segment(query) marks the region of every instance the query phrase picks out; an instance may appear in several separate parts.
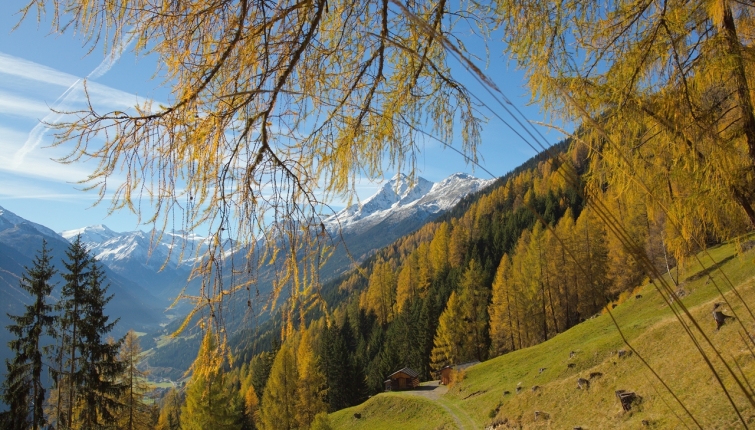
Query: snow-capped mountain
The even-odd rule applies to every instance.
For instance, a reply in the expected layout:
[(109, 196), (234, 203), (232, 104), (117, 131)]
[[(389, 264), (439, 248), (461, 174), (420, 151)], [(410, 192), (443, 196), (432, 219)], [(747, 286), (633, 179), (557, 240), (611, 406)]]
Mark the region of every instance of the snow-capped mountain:
[(430, 216), (452, 208), (460, 199), (469, 194), (478, 191), (491, 184), (495, 180), (484, 180), (476, 178), (464, 173), (455, 173), (442, 181), (435, 184), (419, 176), (413, 184), (406, 175), (397, 176), (383, 185), (376, 194), (366, 199), (362, 203), (350, 206), (325, 220), (326, 229), (334, 233), (340, 226), (341, 232), (357, 234), (365, 231), (387, 220), (398, 221), (412, 217), (426, 219)]
[[(67, 241), (72, 241), (80, 235), (82, 241), (95, 257), (115, 272), (128, 277), (144, 286), (154, 295), (164, 300), (163, 306), (169, 304), (187, 285), (191, 270), (207, 251), (209, 242), (208, 238), (180, 230), (167, 232), (153, 230), (149, 232), (142, 231), (116, 232), (103, 225), (95, 225), (77, 229), (64, 231), (60, 233)], [(226, 253), (232, 252), (233, 243), (229, 242)]]
[(0, 231), (2, 231), (13, 228), (19, 225), (25, 225), (35, 230), (41, 234), (48, 237), (59, 238), (58, 234), (49, 228), (22, 218), (11, 212), (1, 207), (0, 208)]
[(117, 270), (125, 269), (129, 262), (136, 261), (147, 266), (158, 269), (164, 266), (174, 269), (183, 267), (190, 269), (207, 248), (207, 238), (182, 231), (166, 232), (153, 231), (149, 232), (137, 231), (118, 233), (101, 224), (72, 230), (63, 231), (59, 234), (71, 242), (80, 235), (82, 241), (98, 260)]
[[(3, 300), (0, 306), (0, 327), (4, 327), (11, 323), (6, 314), (19, 315), (23, 313), (23, 306), (29, 302), (31, 296), (19, 287), (19, 281), (26, 269), (33, 267), (33, 261), (46, 240), (51, 262), (59, 271), (52, 280), (56, 286), (52, 292), (51, 303), (58, 298), (64, 281), (61, 275), (63, 271), (63, 262), (68, 260), (65, 254), (69, 244), (65, 239), (50, 229), (16, 215), (0, 206), (0, 296)], [(115, 328), (113, 334), (119, 336), (125, 333), (128, 329), (147, 330), (157, 327), (164, 319), (162, 308), (155, 297), (141, 285), (129, 276), (122, 276), (106, 266), (103, 269), (109, 284), (109, 293), (114, 295), (106, 308), (113, 321), (120, 317), (120, 321)], [(9, 350), (5, 347), (11, 335), (5, 330), (0, 330), (0, 361), (8, 356)]]
[(343, 238), (343, 242), (337, 239), (336, 248), (333, 254), (321, 269), (321, 277), (325, 279), (342, 273), (363, 260), (376, 250), (388, 245), (402, 236), (411, 233), (443, 212), (452, 208), (463, 198), (492, 184), (495, 180), (482, 180), (463, 173), (456, 173), (437, 183), (431, 182), (419, 177), (412, 184), (406, 176), (397, 176), (382, 186), (376, 194), (364, 200), (361, 205), (352, 205), (340, 211), (323, 222), (333, 238)]
[[(404, 175), (395, 177), (383, 185), (376, 194), (366, 199), (360, 204), (350, 206), (325, 220), (324, 224), (333, 237), (343, 237), (351, 254), (360, 260), (371, 252), (416, 229), (432, 217), (454, 206), (462, 198), (491, 184), (493, 180), (481, 180), (460, 172), (436, 183), (418, 177), (413, 183)], [(129, 277), (148, 288), (152, 294), (167, 299), (173, 299), (186, 284), (190, 271), (207, 249), (208, 242), (207, 238), (182, 231), (167, 232), (151, 231), (116, 232), (103, 225), (96, 225), (59, 233), (71, 242), (79, 235), (89, 250), (102, 262), (116, 272)], [(335, 257), (322, 275), (326, 276), (348, 270), (350, 265), (337, 250)], [(227, 256), (234, 251), (232, 242), (225, 250)]]

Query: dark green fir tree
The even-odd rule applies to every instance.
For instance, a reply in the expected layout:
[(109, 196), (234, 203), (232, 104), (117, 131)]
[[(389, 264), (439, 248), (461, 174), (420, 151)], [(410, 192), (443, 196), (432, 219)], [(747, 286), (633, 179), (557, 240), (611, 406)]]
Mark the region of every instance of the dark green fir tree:
[(41, 250), (34, 260), (33, 267), (27, 268), (20, 281), (20, 287), (31, 295), (31, 304), (25, 306), (25, 313), (19, 316), (7, 315), (14, 322), (6, 328), (15, 338), (8, 343), (14, 357), (6, 362), (7, 372), (2, 387), (2, 398), (4, 403), (9, 406), (9, 410), (3, 413), (1, 425), (5, 429), (40, 429), (46, 424), (43, 409), (45, 390), (42, 380), (43, 360), (44, 347), (42, 345), (44, 335), (51, 336), (54, 323), (53, 307), (46, 301), (54, 286), (50, 281), (56, 270), (50, 263), (51, 258), (48, 252), (46, 241), (43, 241)]
[(121, 407), (120, 400), (127, 388), (121, 377), (125, 370), (126, 363), (117, 359), (123, 339), (115, 340), (108, 336), (119, 320), (109, 321), (109, 316), (105, 314), (105, 307), (113, 296), (107, 294), (108, 287), (102, 267), (94, 258), (90, 258), (89, 263), (88, 281), (83, 304), (83, 319), (80, 326), (80, 343), (79, 348), (82, 361), (80, 390), (81, 406), (79, 413), (79, 420), (83, 428), (98, 428), (115, 424), (117, 411)]

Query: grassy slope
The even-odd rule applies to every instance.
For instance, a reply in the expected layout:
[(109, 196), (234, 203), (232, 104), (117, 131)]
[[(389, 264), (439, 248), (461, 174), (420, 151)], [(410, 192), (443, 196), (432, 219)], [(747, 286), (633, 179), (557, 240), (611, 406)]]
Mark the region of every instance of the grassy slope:
[[(615, 353), (618, 349), (627, 349), (609, 315), (603, 315), (587, 321), (539, 345), (502, 356), (469, 368), (463, 381), (437, 402), (397, 393), (379, 394), (361, 405), (330, 414), (335, 428), (481, 428), (491, 422), (490, 413), (500, 404), (497, 420), (507, 419), (512, 428), (570, 428), (580, 426), (584, 429), (643, 428), (642, 420), (649, 421), (651, 428), (697, 428), (694, 423), (636, 355), (619, 359)], [(614, 309), (613, 314), (630, 343), (672, 389), (703, 428), (741, 428), (738, 418), (693, 344), (653, 286), (648, 284), (640, 292), (642, 299), (632, 298)], [(755, 322), (733, 295), (719, 271), (711, 272), (715, 283), (701, 275), (699, 266), (690, 263), (687, 273), (692, 274), (681, 285), (688, 293), (683, 300), (705, 332), (736, 372), (740, 372), (731, 357), (755, 386), (755, 360), (740, 337), (742, 330), (737, 322), (729, 322), (717, 333), (711, 315), (712, 303), (721, 300), (715, 285), (722, 289), (751, 334)], [(736, 257), (731, 244), (708, 250), (751, 307), (755, 307), (755, 250)], [(755, 411), (728, 378), (725, 382), (749, 426), (755, 427)], [(614, 392), (619, 389), (633, 391), (642, 397), (642, 402), (630, 412), (624, 414)], [(601, 372), (604, 376), (593, 379), (590, 391), (577, 390), (576, 380), (580, 377), (588, 378), (591, 372)], [(550, 419), (535, 421), (534, 411), (544, 411), (550, 415)], [(514, 393), (518, 382), (523, 388), (520, 394)], [(362, 414), (362, 420), (353, 418), (354, 412)], [(715, 367), (722, 368), (720, 361), (714, 360)], [(576, 351), (575, 357), (570, 359), (570, 351)], [(699, 343), (706, 343), (698, 333)], [(534, 384), (542, 388), (533, 392)], [(575, 368), (566, 367), (573, 361)], [(456, 419), (448, 412), (455, 411)], [(709, 265), (707, 257), (700, 257)]]

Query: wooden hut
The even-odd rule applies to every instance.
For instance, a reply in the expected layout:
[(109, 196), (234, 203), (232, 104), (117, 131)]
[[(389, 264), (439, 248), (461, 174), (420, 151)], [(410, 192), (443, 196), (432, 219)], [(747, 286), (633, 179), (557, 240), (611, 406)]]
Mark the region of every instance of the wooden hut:
[(388, 378), (385, 382), (385, 390), (388, 391), (402, 390), (413, 389), (419, 385), (419, 373), (407, 367), (405, 367), (388, 376)]

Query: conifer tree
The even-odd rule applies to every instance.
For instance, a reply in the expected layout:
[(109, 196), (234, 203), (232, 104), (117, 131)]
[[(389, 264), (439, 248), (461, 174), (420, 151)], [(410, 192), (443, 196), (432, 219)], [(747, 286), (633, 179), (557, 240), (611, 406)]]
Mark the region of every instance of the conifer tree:
[(181, 415), (181, 409), (182, 401), (180, 393), (175, 388), (171, 388), (163, 398), (157, 425), (156, 430), (181, 430), (181, 423), (180, 419)]
[(118, 360), (118, 355), (123, 339), (115, 340), (107, 337), (119, 320), (109, 322), (109, 316), (105, 314), (105, 307), (113, 296), (106, 295), (109, 286), (105, 284), (104, 272), (96, 259), (90, 258), (89, 263), (88, 284), (83, 304), (83, 319), (80, 324), (81, 342), (79, 347), (82, 360), (80, 392), (81, 404), (80, 419), (82, 428), (97, 428), (104, 425), (115, 425), (116, 415), (120, 407), (120, 399), (128, 388), (120, 379), (126, 367), (126, 363)]
[(7, 371), (2, 387), (2, 401), (11, 408), (3, 414), (2, 423), (4, 429), (40, 429), (45, 423), (43, 409), (45, 390), (42, 379), (43, 357), (42, 335), (52, 335), (54, 319), (52, 312), (52, 306), (47, 303), (47, 297), (51, 294), (53, 287), (50, 280), (56, 271), (50, 263), (51, 258), (48, 252), (47, 243), (43, 240), (41, 249), (35, 259), (31, 268), (26, 267), (19, 284), (20, 288), (28, 292), (32, 299), (32, 303), (25, 306), (25, 313), (19, 316), (7, 315), (14, 322), (6, 328), (15, 338), (7, 344), (14, 355), (11, 360), (6, 360)]
[(149, 391), (150, 387), (145, 380), (148, 373), (139, 369), (141, 349), (137, 335), (133, 330), (129, 330), (125, 337), (121, 347), (118, 360), (126, 366), (121, 377), (125, 390), (121, 400), (123, 407), (119, 416), (118, 421), (120, 428), (130, 430), (148, 428), (151, 420), (150, 410), (148, 405), (144, 402), (144, 395)]
[(261, 421), (265, 430), (291, 430), (297, 428), (296, 406), (298, 398), (298, 375), (296, 365), (296, 356), (288, 342), (283, 344), (277, 354), (264, 392), (261, 411)]
[(58, 384), (65, 383), (64, 393), (59, 393), (57, 401), (65, 404), (66, 410), (64, 411), (58, 426), (63, 427), (74, 427), (74, 406), (78, 397), (78, 389), (81, 385), (84, 377), (84, 358), (80, 351), (83, 347), (81, 331), (85, 316), (84, 307), (86, 300), (89, 277), (88, 271), (90, 257), (79, 235), (66, 251), (67, 261), (64, 261), (65, 271), (61, 274), (66, 283), (62, 287), (60, 300), (58, 306), (61, 312), (58, 330), (62, 333), (61, 352), (64, 356), (63, 361), (64, 366), (59, 370), (64, 373), (59, 374), (54, 370), (53, 377)]
[(465, 272), (460, 286), (461, 290), (460, 298), (462, 319), (465, 336), (463, 340), (463, 359), (469, 359), (474, 358), (480, 361), (486, 359), (489, 345), (488, 336), (488, 316), (487, 311), (490, 292), (488, 285), (486, 285), (482, 267), (476, 260), (471, 259)]
[(253, 385), (249, 384), (244, 394), (244, 414), (245, 422), (243, 428), (251, 430), (258, 428), (260, 422), (259, 399)]
[(196, 359), (193, 365), (192, 379), (186, 391), (185, 403), (181, 409), (181, 428), (187, 430), (200, 430), (211, 429), (216, 430), (237, 429), (242, 421), (236, 410), (235, 394), (226, 385), (222, 356), (217, 350), (218, 346), (213, 330), (208, 328), (201, 345)]
[(249, 371), (251, 379), (251, 383), (254, 388), (255, 393), (263, 393), (275, 358), (277, 348), (273, 351), (264, 351), (254, 356), (250, 363), (250, 369)]
[(513, 304), (510, 295), (511, 262), (508, 254), (504, 254), (497, 269), (492, 289), (492, 300), (489, 306), (491, 347), (491, 353), (496, 356), (515, 349), (514, 338), (514, 327), (512, 319), (512, 310)]
[(449, 298), (445, 309), (439, 319), (438, 326), (434, 340), (434, 346), (431, 353), (431, 367), (436, 371), (446, 365), (459, 363), (464, 358), (463, 353), (462, 345), (464, 334), (461, 305), (456, 292), (452, 292)]
[(437, 273), (445, 271), (448, 267), (449, 263), (449, 242), (450, 238), (449, 227), (449, 222), (442, 222), (437, 229), (430, 244), (430, 258), (433, 270), (433, 271)]
[(298, 384), (297, 421), (302, 428), (309, 428), (314, 420), (316, 415), (321, 412), (327, 411), (327, 405), (324, 400), (326, 388), (326, 379), (321, 369), (319, 357), (314, 353), (315, 349), (312, 337), (309, 329), (302, 329), (298, 347), (297, 348), (297, 367), (299, 379)]
[(361, 306), (366, 309), (375, 313), (382, 324), (386, 324), (392, 319), (395, 314), (394, 310), (396, 294), (396, 288), (395, 277), (390, 263), (380, 259), (375, 264), (369, 279), (369, 285), (363, 296), (361, 302)]

